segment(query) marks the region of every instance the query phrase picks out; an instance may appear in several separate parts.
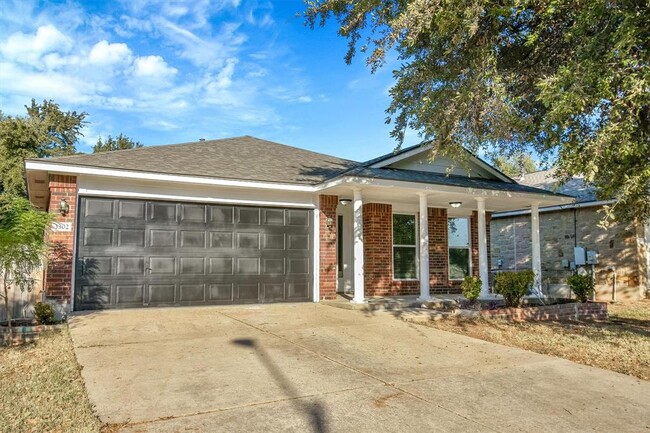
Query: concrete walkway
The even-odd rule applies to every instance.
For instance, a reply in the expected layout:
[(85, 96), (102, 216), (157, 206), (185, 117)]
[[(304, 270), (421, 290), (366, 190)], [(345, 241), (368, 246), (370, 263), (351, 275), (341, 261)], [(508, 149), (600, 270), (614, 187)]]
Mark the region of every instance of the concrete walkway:
[(638, 432), (650, 429), (650, 383), (612, 372), (575, 364), (564, 360), (489, 343), (405, 322), (385, 312), (367, 313), (314, 304), (154, 309), (97, 312), (71, 317), (70, 325), (76, 352), (91, 400), (103, 422), (127, 423), (123, 432), (274, 432), (278, 431), (315, 432), (388, 432), (407, 431), (472, 432), (567, 431)]

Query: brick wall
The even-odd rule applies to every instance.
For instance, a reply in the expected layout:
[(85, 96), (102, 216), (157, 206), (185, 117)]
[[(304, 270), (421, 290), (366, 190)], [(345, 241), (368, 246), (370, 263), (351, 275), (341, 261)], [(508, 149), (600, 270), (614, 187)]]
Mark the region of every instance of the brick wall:
[[(599, 262), (596, 266), (596, 284), (597, 300), (612, 300), (613, 280), (613, 273), (606, 268), (615, 265), (617, 272), (617, 300), (636, 300), (643, 296), (645, 281), (644, 249), (639, 247), (639, 236), (644, 235), (634, 223), (626, 224), (618, 223), (605, 230), (597, 226), (602, 216), (598, 211), (599, 207), (576, 209), (575, 219), (573, 210), (540, 213), (540, 230), (542, 273), (542, 284), (544, 292), (556, 296), (571, 296), (565, 282), (572, 272), (562, 266), (562, 260), (573, 261), (575, 244), (600, 253)], [(493, 262), (500, 258), (503, 262), (502, 269), (529, 269), (531, 265), (531, 239), (530, 214), (511, 217), (493, 219), (491, 223), (491, 235), (492, 247), (490, 253)]]
[(481, 310), (480, 315), (486, 318), (519, 321), (563, 321), (586, 320), (608, 320), (608, 307), (607, 303), (593, 303), (574, 303), (522, 308), (504, 308), (493, 310)]
[[(45, 291), (47, 297), (61, 304), (68, 304), (72, 293), (73, 265), (74, 255), (73, 251), (74, 245), (75, 222), (77, 206), (76, 207), (77, 181), (76, 176), (51, 175), (49, 182), (50, 195), (48, 209), (55, 217), (55, 222), (69, 222), (72, 226), (72, 230), (68, 232), (49, 232), (48, 241), (51, 245), (48, 254), (48, 262), (45, 281)], [(69, 212), (64, 216), (59, 213), (60, 202), (64, 197), (69, 205)]]
[[(336, 299), (337, 269), (337, 219), (336, 210), (338, 203), (338, 196), (332, 195), (319, 195), (319, 233), (320, 249), (319, 276), (320, 298), (327, 300)], [(332, 218), (333, 224), (331, 228), (327, 227), (327, 219)]]
[(448, 279), (448, 220), (447, 210), (443, 208), (428, 208), (428, 215), (429, 231), (430, 289), (430, 293), (447, 293), (450, 287), (450, 283)]

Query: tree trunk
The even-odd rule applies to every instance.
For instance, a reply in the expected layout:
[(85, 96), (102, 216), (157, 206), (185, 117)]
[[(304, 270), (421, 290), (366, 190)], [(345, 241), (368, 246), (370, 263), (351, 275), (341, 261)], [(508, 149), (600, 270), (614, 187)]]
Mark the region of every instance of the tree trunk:
[(8, 287), (6, 281), (4, 281), (3, 288), (4, 291), (5, 309), (7, 321), (9, 334), (9, 341), (8, 345), (11, 346), (13, 341), (13, 329), (11, 321), (12, 320), (9, 302)]

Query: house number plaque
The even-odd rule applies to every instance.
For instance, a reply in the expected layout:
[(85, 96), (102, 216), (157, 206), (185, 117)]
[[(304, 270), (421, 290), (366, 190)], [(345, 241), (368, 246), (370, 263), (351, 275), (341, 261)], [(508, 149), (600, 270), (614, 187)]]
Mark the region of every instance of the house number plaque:
[(53, 222), (51, 225), (51, 231), (54, 232), (71, 232), (72, 230), (72, 223), (70, 222)]

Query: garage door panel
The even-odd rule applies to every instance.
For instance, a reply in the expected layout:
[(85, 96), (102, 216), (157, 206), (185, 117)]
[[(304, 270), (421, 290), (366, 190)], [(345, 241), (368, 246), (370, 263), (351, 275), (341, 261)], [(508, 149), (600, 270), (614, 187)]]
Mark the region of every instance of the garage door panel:
[(118, 220), (145, 221), (146, 209), (146, 203), (143, 201), (120, 201), (118, 205)]
[(84, 217), (88, 220), (99, 219), (113, 219), (114, 204), (114, 200), (110, 199), (103, 199), (91, 198), (86, 201), (83, 207), (84, 212), (83, 213)]
[(115, 302), (119, 305), (134, 304), (143, 304), (144, 296), (144, 285), (131, 285), (128, 284), (124, 285), (116, 285), (116, 298)]
[(210, 234), (210, 243), (209, 247), (214, 249), (219, 248), (232, 249), (234, 245), (233, 242), (234, 237), (232, 232), (228, 231), (219, 232), (211, 231)]
[(83, 229), (83, 246), (101, 246), (103, 247), (112, 246), (113, 234), (113, 228), (104, 228), (91, 227)]
[[(310, 211), (306, 210), (116, 199), (80, 197), (80, 206), (89, 211), (79, 217), (79, 233), (77, 257), (82, 265), (76, 267), (75, 309), (181, 305), (275, 302), (309, 300), (311, 295), (311, 273), (310, 260), (311, 248)], [(94, 202), (99, 208), (93, 210)]]
[(205, 284), (180, 284), (180, 302), (205, 302)]
[(150, 247), (157, 248), (176, 248), (176, 239), (177, 235), (176, 230), (162, 229), (149, 229), (149, 243)]

